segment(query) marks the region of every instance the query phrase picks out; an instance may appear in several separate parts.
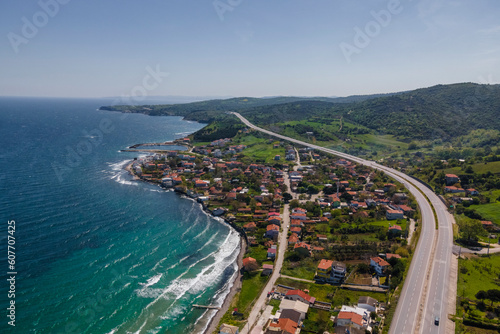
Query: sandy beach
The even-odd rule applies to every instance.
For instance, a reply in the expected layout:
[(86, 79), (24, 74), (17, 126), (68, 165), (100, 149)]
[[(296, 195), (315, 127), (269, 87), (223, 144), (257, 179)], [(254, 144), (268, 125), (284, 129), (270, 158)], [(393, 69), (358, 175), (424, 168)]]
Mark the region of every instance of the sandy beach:
[(210, 334), (215, 332), (218, 328), (219, 323), (223, 316), (227, 311), (231, 305), (234, 298), (238, 291), (240, 291), (242, 284), (242, 274), (241, 276), (242, 261), (245, 254), (246, 248), (246, 243), (244, 239), (240, 237), (241, 243), (240, 252), (238, 256), (237, 262), (238, 266), (238, 271), (237, 276), (232, 287), (229, 293), (226, 297), (221, 307), (217, 312), (215, 316), (213, 317), (204, 333), (205, 334)]

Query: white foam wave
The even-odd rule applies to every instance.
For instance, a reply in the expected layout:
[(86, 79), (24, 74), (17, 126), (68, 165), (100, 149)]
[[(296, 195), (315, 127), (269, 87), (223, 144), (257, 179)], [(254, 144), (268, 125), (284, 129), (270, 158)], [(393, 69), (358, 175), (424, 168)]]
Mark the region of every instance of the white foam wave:
[(138, 283), (141, 285), (146, 288), (155, 284), (160, 280), (163, 274), (161, 273), (152, 277), (147, 280), (147, 283)]
[(124, 260), (128, 258), (132, 255), (130, 252), (129, 254), (125, 256), (114, 261), (113, 264), (115, 264)]
[(156, 299), (146, 306), (144, 310), (146, 310), (157, 302), (160, 298), (169, 299), (173, 298), (174, 302), (170, 307), (172, 307), (176, 301), (183, 297), (186, 293), (193, 294), (198, 294), (208, 287), (221, 279), (223, 273), (229, 265), (234, 265), (234, 263), (238, 254), (237, 249), (239, 248), (240, 240), (238, 234), (231, 229), (230, 232), (221, 246), (216, 252), (213, 252), (203, 259), (196, 262), (198, 263), (211, 256), (215, 261), (202, 269), (194, 278), (183, 279), (182, 277), (187, 274), (188, 270), (172, 281), (168, 287), (164, 289), (163, 293), (156, 298)]

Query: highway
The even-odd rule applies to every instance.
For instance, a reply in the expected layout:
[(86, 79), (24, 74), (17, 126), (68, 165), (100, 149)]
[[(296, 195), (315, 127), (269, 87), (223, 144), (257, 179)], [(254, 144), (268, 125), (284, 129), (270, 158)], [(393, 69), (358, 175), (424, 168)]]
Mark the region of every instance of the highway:
[[(449, 298), (456, 299), (450, 292), (456, 290), (456, 282), (451, 281), (449, 277), (454, 277), (450, 267), (453, 242), (453, 233), (452, 228), (453, 218), (447, 211), (446, 207), (434, 192), (419, 182), (396, 170), (371, 161), (281, 135), (255, 126), (238, 113), (231, 112), (236, 116), (247, 126), (253, 129), (281, 139), (341, 157), (382, 171), (405, 186), (415, 197), (419, 205), (422, 217), (422, 226), (420, 238), (413, 257), (398, 303), (391, 325), (389, 333), (393, 334), (434, 333), (454, 333), (454, 323), (447, 319), (449, 314), (455, 314), (454, 303), (449, 303)], [(435, 210), (438, 218), (439, 229), (435, 230), (435, 219), (431, 206), (423, 194), (428, 198)], [(433, 323), (436, 316), (440, 317), (439, 327)]]

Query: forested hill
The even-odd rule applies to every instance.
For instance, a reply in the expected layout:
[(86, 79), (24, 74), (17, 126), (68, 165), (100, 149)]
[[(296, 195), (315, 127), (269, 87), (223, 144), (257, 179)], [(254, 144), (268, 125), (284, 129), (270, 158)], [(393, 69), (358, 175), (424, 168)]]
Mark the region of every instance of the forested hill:
[(341, 104), (328, 102), (308, 101), (301, 101), (279, 105), (258, 107), (243, 111), (243, 115), (258, 124), (264, 125), (268, 124), (302, 120), (318, 120), (325, 123), (334, 118), (342, 117), (350, 122), (368, 127), (378, 133), (394, 135), (418, 139), (431, 139), (438, 138), (447, 139), (464, 135), (475, 129), (491, 129), (500, 130), (500, 85), (481, 85), (470, 83), (440, 85), (389, 96), (370, 99), (354, 103), (347, 103)]
[(249, 98), (244, 97), (221, 100), (213, 100), (183, 104), (134, 106), (115, 106), (101, 107), (101, 109), (155, 115), (173, 115), (182, 116), (186, 119), (209, 123), (224, 116), (226, 111), (239, 111), (251, 121), (263, 126), (290, 121), (311, 120), (328, 123), (335, 119), (342, 118), (347, 121), (367, 127), (376, 133), (400, 136), (412, 139), (448, 139), (465, 135), (476, 129), (489, 129), (500, 130), (500, 85), (482, 85), (471, 83), (461, 83), (448, 85), (439, 85), (407, 92), (381, 95), (354, 96), (342, 98), (329, 98), (317, 97), (313, 98), (295, 97)]
[(424, 139), (431, 138), (438, 138), (455, 137), (467, 134), (474, 129), (491, 129), (500, 130), (500, 85), (481, 85), (469, 83), (464, 84), (442, 85), (417, 90), (397, 95), (369, 100), (348, 106), (350, 110), (346, 113), (345, 117), (355, 122), (384, 133)]
[(208, 123), (212, 121), (220, 114), (227, 111), (240, 111), (258, 107), (265, 107), (296, 102), (313, 101), (318, 101), (332, 103), (349, 103), (361, 101), (383, 96), (388, 96), (399, 93), (393, 93), (389, 94), (360, 95), (352, 96), (331, 98), (333, 97), (279, 97), (259, 98), (245, 97), (211, 100), (181, 104), (149, 105), (141, 105), (137, 106), (131, 105), (125, 105), (103, 106), (99, 109), (106, 110), (133, 113), (142, 113), (153, 116), (183, 116), (185, 119)]

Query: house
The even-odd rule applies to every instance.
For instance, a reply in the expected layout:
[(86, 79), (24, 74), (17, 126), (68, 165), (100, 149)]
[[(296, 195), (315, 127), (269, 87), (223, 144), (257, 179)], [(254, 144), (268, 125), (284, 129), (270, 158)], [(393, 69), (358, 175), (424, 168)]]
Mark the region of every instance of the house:
[(301, 290), (291, 290), (286, 293), (285, 298), (287, 299), (294, 300), (294, 301), (298, 300), (304, 303), (309, 303), (307, 304), (312, 305), (314, 304), (316, 299)]
[(280, 155), (275, 155), (274, 160), (278, 160), (276, 161), (280, 160), (281, 156), (280, 158)]
[(402, 259), (401, 258), (401, 256), (397, 254), (387, 253), (386, 254), (386, 259), (389, 260), (392, 258)]
[(466, 191), (462, 188), (458, 188), (454, 186), (446, 186), (445, 188), (445, 192), (450, 193), (459, 193), (464, 192)]
[(267, 220), (268, 224), (282, 225), (281, 224), (281, 217), (277, 216), (270, 216)]
[(379, 276), (383, 276), (385, 272), (385, 271), (390, 265), (388, 262), (379, 257), (375, 257), (370, 259), (370, 265), (375, 271)]
[(209, 183), (209, 181), (201, 180), (196, 180), (195, 183), (195, 187), (197, 188), (208, 189)]
[(300, 236), (301, 232), (301, 228), (299, 227), (291, 227), (290, 230), (290, 232), (295, 234), (299, 236)]
[(317, 234), (317, 240), (321, 242), (325, 242), (329, 239), (327, 239), (327, 235)]
[(333, 261), (332, 266), (332, 270), (330, 275), (330, 279), (327, 281), (333, 284), (338, 284), (342, 283), (345, 278), (346, 273), (347, 269), (346, 265), (344, 263), (337, 261)]
[(448, 187), (449, 186), (453, 185), (459, 182), (460, 180), (458, 176), (454, 174), (446, 174), (445, 177), (445, 183)]
[(293, 244), (297, 244), (295, 243), (299, 242), (299, 236), (298, 238), (297, 234), (292, 233), (289, 238), (288, 240), (288, 244), (290, 245)]
[(475, 189), (471, 188), (466, 190), (466, 194), (468, 194), (470, 196), (478, 196), (479, 194), (479, 192)]
[(268, 276), (272, 274), (274, 266), (269, 264), (264, 264), (263, 267), (262, 275), (264, 275)]
[(267, 334), (295, 334), (299, 326), (298, 323), (293, 321), (293, 320), (285, 318), (281, 318), (276, 322), (271, 322), (267, 329), (264, 333)]
[(219, 330), (219, 334), (239, 334), (239, 328), (236, 326), (228, 325), (224, 323), (223, 323), (220, 328)]
[(271, 259), (274, 259), (276, 256), (277, 251), (276, 248), (268, 248), (267, 253), (267, 257)]
[(319, 280), (326, 281), (330, 278), (330, 275), (332, 268), (333, 261), (324, 259), (322, 259), (318, 265), (316, 275), (319, 279)]
[(317, 269), (316, 276), (320, 281), (322, 281), (334, 284), (338, 284), (342, 283), (345, 278), (347, 268), (345, 264), (341, 262), (322, 259), (318, 265)]
[(371, 313), (372, 312), (376, 312), (376, 309), (378, 302), (377, 300), (371, 297), (367, 296), (362, 296), (360, 297), (359, 297), (357, 306), (360, 308), (364, 309)]
[(402, 234), (402, 230), (401, 226), (397, 225), (393, 225), (389, 227), (388, 232), (391, 235), (395, 236), (400, 235)]
[(308, 244), (304, 242), (299, 242), (295, 244), (294, 249), (296, 251), (300, 253), (307, 254), (309, 257), (311, 254), (311, 246)]
[(386, 219), (388, 220), (392, 220), (403, 219), (404, 217), (404, 212), (401, 210), (392, 210), (390, 209), (386, 211)]
[(215, 216), (219, 216), (223, 215), (226, 211), (226, 209), (224, 208), (219, 208), (221, 207), (217, 208), (213, 210), (212, 209), (212, 214)]
[(292, 309), (284, 309), (281, 313), (279, 318), (282, 319), (290, 319), (295, 322), (299, 324), (301, 323), (300, 319), (301, 315), (302, 314)]
[(410, 207), (406, 205), (398, 205), (399, 209), (403, 211), (404, 215), (408, 216), (412, 216), (412, 214), (413, 214), (415, 210), (414, 210)]
[(266, 239), (267, 238), (274, 239), (279, 235), (279, 226), (274, 224), (271, 224), (267, 226), (267, 230), (265, 234)]
[(298, 300), (283, 299), (280, 304), (279, 309), (281, 313), (285, 310), (289, 309), (297, 312), (300, 313), (300, 321), (303, 321), (305, 318), (309, 308), (309, 304), (308, 303), (304, 303)]
[(490, 221), (481, 221), (481, 223), (483, 227), (484, 228), (488, 230), (494, 227), (493, 223)]
[(358, 329), (360, 329), (364, 327), (363, 320), (362, 316), (358, 314), (353, 312), (348, 312), (342, 311), (338, 313), (336, 326), (347, 326), (352, 325)]
[(245, 258), (244, 258), (242, 262), (243, 262), (243, 266), (244, 270), (248, 271), (252, 271), (259, 267), (257, 262), (256, 259), (249, 257)]
[(252, 232), (256, 230), (257, 226), (256, 226), (255, 222), (251, 222), (246, 224), (243, 226), (244, 231), (248, 232)]
[(293, 213), (290, 215), (290, 219), (307, 220), (307, 217), (305, 213)]
[(297, 213), (301, 213), (306, 214), (307, 212), (307, 210), (299, 207), (292, 209), (292, 213), (294, 214)]

